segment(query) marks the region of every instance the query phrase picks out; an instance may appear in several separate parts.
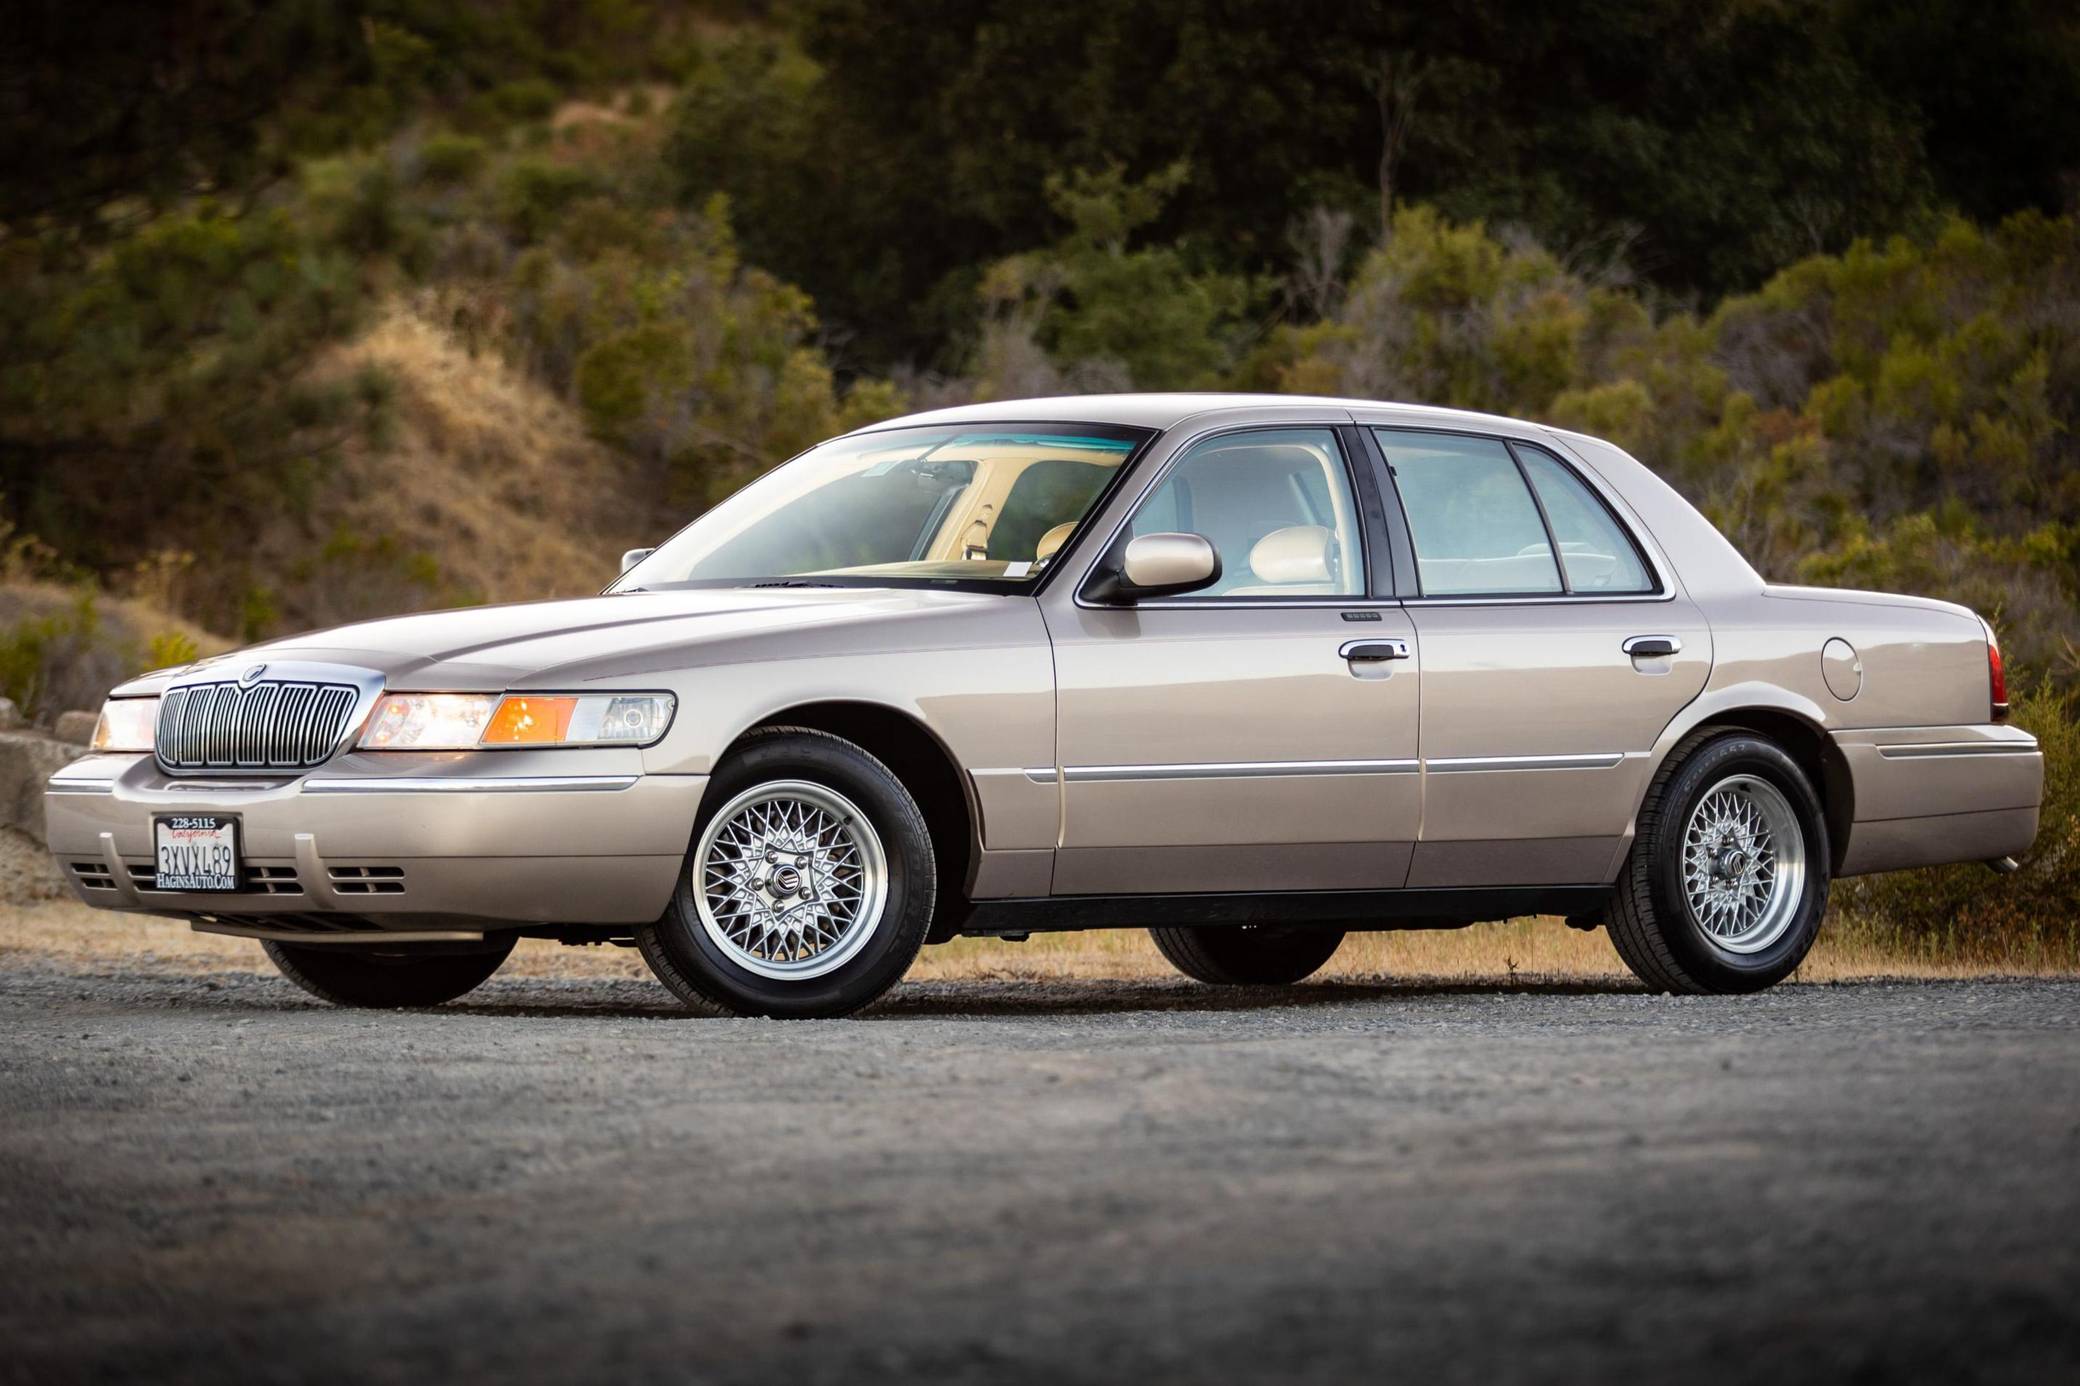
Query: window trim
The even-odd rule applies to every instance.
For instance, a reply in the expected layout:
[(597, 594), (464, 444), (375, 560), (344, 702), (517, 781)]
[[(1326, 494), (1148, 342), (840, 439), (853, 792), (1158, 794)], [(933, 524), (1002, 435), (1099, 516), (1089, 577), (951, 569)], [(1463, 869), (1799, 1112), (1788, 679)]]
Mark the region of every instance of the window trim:
[(1570, 578), (1566, 571), (1560, 547), (1544, 502), (1530, 476), (1512, 441), (1504, 440), (1503, 446), (1526, 491), (1530, 497), (1548, 543), (1549, 553), (1562, 596), (1574, 596)]
[[(1138, 492), (1079, 577), (1074, 592), (1075, 605), (1085, 610), (1228, 609), (1291, 609), (1297, 607), (1332, 608), (1395, 603), (1395, 596), (1378, 591), (1374, 547), (1385, 544), (1385, 536), (1375, 532), (1377, 499), (1369, 499), (1366, 479), (1353, 458), (1346, 430), (1354, 427), (1346, 420), (1279, 420), (1210, 428), (1182, 440)], [(1249, 433), (1288, 433), (1313, 430), (1329, 434), (1342, 465), (1352, 498), (1354, 523), (1361, 552), (1358, 570), (1363, 591), (1352, 594), (1296, 594), (1292, 596), (1263, 595), (1238, 597), (1220, 594), (1187, 593), (1132, 603), (1095, 601), (1086, 596), (1095, 572), (1129, 529), (1140, 510), (1186, 459), (1205, 445)]]
[[(1475, 429), (1454, 429), (1361, 422), (1357, 425), (1372, 444), (1374, 462), (1396, 500), (1389, 519), (1398, 521), (1396, 549), (1410, 555), (1409, 563), (1395, 574), (1408, 585), (1399, 598), (1402, 603), (1428, 606), (1613, 603), (1673, 601), (1674, 589), (1661, 567), (1597, 483), (1553, 449), (1527, 439)], [(1563, 591), (1431, 595), (1424, 592), (1414, 560), (1414, 541), (1396, 476), (1378, 434), (1437, 434), (1493, 440), (1503, 445), (1532, 499), (1544, 527)], [(1600, 505), (1639, 559), (1653, 585), (1648, 591), (1619, 593), (1583, 593), (1573, 591), (1543, 503), (1515, 451), (1520, 447), (1535, 448), (1577, 480)]]

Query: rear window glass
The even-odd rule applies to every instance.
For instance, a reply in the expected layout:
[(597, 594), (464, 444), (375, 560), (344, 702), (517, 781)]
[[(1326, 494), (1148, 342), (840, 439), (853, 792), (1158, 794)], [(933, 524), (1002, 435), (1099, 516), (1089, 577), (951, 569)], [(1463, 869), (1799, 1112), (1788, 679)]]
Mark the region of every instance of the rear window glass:
[(1564, 586), (1537, 507), (1506, 445), (1496, 439), (1384, 429), (1375, 434), (1391, 467), (1411, 533), (1422, 594), (1428, 596), (1524, 594), (1559, 594)]
[(1604, 503), (1588, 489), (1584, 482), (1553, 457), (1536, 448), (1520, 445), (1515, 449), (1543, 505), (1565, 569), (1569, 590), (1578, 593), (1638, 594), (1653, 591), (1654, 583), (1636, 548)]

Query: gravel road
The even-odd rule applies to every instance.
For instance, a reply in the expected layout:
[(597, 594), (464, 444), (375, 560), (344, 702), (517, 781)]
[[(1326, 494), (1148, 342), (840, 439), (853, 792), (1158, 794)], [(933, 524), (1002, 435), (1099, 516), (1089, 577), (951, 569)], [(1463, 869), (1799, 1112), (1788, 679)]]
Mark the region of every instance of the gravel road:
[(1389, 988), (1340, 983), (1244, 995), (1149, 984), (910, 984), (862, 1020), (807, 1024), (676, 1019), (650, 983), (509, 981), (437, 1013), (327, 1010), (263, 976), (87, 975), (30, 962), (0, 975), (0, 1379), (668, 1381), (1525, 1380), (2076, 1380), (2080, 1354), (2080, 981), (1791, 986), (1755, 999), (1680, 1000), (1577, 987)]

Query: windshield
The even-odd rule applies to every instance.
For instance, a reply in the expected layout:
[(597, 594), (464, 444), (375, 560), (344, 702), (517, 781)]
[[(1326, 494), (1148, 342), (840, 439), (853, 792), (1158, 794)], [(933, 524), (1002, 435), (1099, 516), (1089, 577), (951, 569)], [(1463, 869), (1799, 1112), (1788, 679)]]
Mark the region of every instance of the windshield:
[(795, 581), (841, 585), (973, 582), (1014, 587), (1037, 579), (1149, 433), (1142, 430), (1077, 424), (902, 428), (845, 437), (827, 442), (764, 475), (695, 521), (616, 581), (611, 591)]

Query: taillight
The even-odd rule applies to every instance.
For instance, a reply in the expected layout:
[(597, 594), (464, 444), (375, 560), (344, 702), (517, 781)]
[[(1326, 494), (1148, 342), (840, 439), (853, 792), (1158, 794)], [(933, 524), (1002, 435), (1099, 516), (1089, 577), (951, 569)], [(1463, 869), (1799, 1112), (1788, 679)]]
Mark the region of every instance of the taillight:
[(2010, 710), (2005, 680), (2004, 666), (1996, 636), (1990, 624), (1982, 620), (1986, 635), (1991, 713), (1991, 720), (1996, 722), (2004, 720), (2009, 716)]

